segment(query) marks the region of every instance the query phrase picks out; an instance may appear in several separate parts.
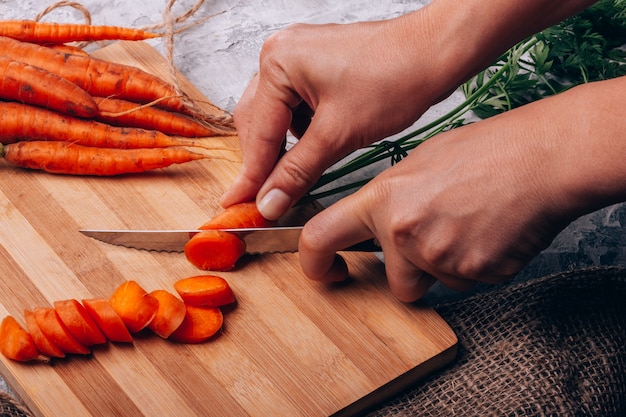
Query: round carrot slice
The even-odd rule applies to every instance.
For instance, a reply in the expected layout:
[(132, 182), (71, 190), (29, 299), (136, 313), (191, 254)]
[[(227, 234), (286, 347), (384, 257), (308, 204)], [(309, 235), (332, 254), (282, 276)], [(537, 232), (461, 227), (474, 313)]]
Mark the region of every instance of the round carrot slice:
[(201, 343), (208, 340), (220, 330), (223, 324), (223, 315), (221, 311), (218, 307), (199, 307), (186, 305), (186, 312), (185, 317), (181, 325), (170, 335), (169, 339), (173, 341), (184, 343)]
[(54, 357), (61, 358), (65, 357), (65, 353), (54, 344), (41, 330), (36, 320), (33, 312), (29, 310), (25, 310), (24, 315), (26, 323), (26, 328), (33, 338), (34, 341), (41, 354), (50, 357)]
[(131, 334), (120, 317), (113, 308), (109, 302), (109, 301), (103, 298), (82, 299), (83, 305), (88, 313), (94, 320), (108, 339), (113, 342), (133, 343), (133, 338)]
[(74, 337), (82, 344), (86, 346), (91, 346), (106, 343), (107, 339), (91, 316), (89, 315), (84, 306), (74, 299), (54, 301), (53, 305), (60, 319)]

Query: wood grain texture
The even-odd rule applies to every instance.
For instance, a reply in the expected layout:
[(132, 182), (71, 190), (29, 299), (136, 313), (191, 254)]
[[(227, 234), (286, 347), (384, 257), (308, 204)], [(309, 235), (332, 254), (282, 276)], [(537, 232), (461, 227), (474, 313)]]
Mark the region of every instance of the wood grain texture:
[[(79, 415), (84, 416), (301, 416), (356, 415), (368, 406), (401, 390), (454, 358), (457, 340), (450, 328), (431, 308), (418, 304), (407, 305), (396, 300), (387, 289), (383, 265), (373, 254), (345, 253), (353, 278), (347, 283), (327, 286), (306, 279), (300, 270), (297, 254), (280, 254), (244, 259), (236, 270), (220, 274), (229, 281), (238, 299), (237, 307), (225, 313), (225, 328), (215, 340), (195, 346), (167, 342), (148, 332), (141, 333), (133, 345), (113, 344), (95, 348), (92, 355), (55, 361), (52, 365), (43, 363), (21, 364), (1, 358), (0, 373), (37, 416)], [(200, 273), (180, 254), (144, 252), (105, 244), (80, 235), (80, 228), (194, 228), (220, 210), (217, 200), (238, 172), (238, 159), (198, 161), (144, 174), (109, 178), (69, 177), (16, 169), (1, 162), (0, 197), (0, 315), (12, 314), (23, 324), (23, 310), (70, 298), (108, 297), (123, 280), (134, 279), (149, 291), (161, 288), (171, 290), (175, 280)], [(170, 72), (163, 57), (145, 43), (117, 43), (95, 53), (103, 58), (137, 66), (167, 78)], [(182, 78), (178, 80), (189, 95), (206, 101), (191, 84)], [(216, 140), (236, 146), (236, 136)]]

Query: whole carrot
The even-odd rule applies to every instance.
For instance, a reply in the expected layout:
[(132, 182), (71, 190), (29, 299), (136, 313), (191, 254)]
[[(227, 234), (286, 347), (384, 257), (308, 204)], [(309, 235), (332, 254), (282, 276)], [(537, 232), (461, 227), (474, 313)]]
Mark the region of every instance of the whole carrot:
[(160, 132), (156, 131), (137, 128), (126, 128), (113, 126), (90, 119), (81, 119), (36, 107), (14, 102), (0, 102), (0, 142), (4, 144), (12, 143), (23, 140), (36, 140), (63, 141), (86, 146), (127, 149), (134, 148), (160, 148), (176, 146), (192, 146), (209, 149), (220, 149), (194, 139), (171, 137)]
[(93, 97), (99, 109), (96, 119), (112, 125), (134, 127), (156, 130), (164, 133), (170, 135), (189, 137), (205, 137), (217, 135), (215, 131), (205, 124), (186, 115), (178, 113), (171, 112), (151, 106), (142, 106), (132, 102), (125, 100), (110, 98)]
[(98, 107), (91, 95), (70, 81), (43, 69), (15, 60), (0, 56), (0, 98), (17, 101), (55, 110), (64, 113), (82, 117), (94, 117), (98, 111)]
[(29, 141), (0, 146), (0, 156), (4, 157), (6, 161), (16, 166), (60, 174), (106, 176), (110, 176), (131, 173), (137, 173), (201, 159), (203, 156), (184, 148), (123, 149), (89, 147), (63, 142)]
[(173, 111), (186, 113), (190, 112), (174, 86), (160, 78), (135, 67), (101, 60), (88, 56), (83, 56), (56, 51), (47, 47), (0, 36), (0, 55), (39, 67), (65, 78), (82, 88), (93, 96), (122, 98), (133, 102), (148, 103), (159, 100), (157, 106)]
[(0, 36), (5, 36), (22, 41), (40, 44), (55, 44), (71, 42), (84, 41), (117, 40), (144, 40), (159, 37), (162, 35), (138, 29), (129, 28), (116, 26), (80, 24), (58, 23), (41, 22), (29, 20), (4, 20), (0, 22)]

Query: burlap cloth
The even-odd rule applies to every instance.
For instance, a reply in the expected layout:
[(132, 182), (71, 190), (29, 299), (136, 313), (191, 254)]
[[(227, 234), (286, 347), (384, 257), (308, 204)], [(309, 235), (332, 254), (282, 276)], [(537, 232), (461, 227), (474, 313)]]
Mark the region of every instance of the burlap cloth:
[[(370, 412), (369, 417), (390, 416), (626, 416), (626, 268), (602, 268), (569, 272), (509, 285), (453, 303), (433, 306), (455, 331), (459, 339), (459, 353), (454, 363), (419, 383), (404, 394)], [(0, 404), (1, 416), (29, 416), (29, 412), (12, 397), (2, 394)]]
[(626, 416), (626, 268), (603, 268), (568, 272), (510, 285), (454, 303), (438, 305), (434, 308), (453, 328), (459, 339), (458, 357), (451, 366), (421, 382), (404, 394), (370, 413), (369, 417), (386, 416)]

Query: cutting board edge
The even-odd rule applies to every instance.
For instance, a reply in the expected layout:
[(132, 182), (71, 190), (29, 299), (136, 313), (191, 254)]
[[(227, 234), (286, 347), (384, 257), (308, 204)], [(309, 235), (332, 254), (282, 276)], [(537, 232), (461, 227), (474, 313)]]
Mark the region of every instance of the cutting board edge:
[(455, 335), (455, 342), (446, 349), (431, 358), (385, 384), (356, 401), (332, 414), (330, 417), (357, 417), (361, 416), (404, 392), (413, 385), (423, 380), (454, 361), (458, 352), (458, 340)]

